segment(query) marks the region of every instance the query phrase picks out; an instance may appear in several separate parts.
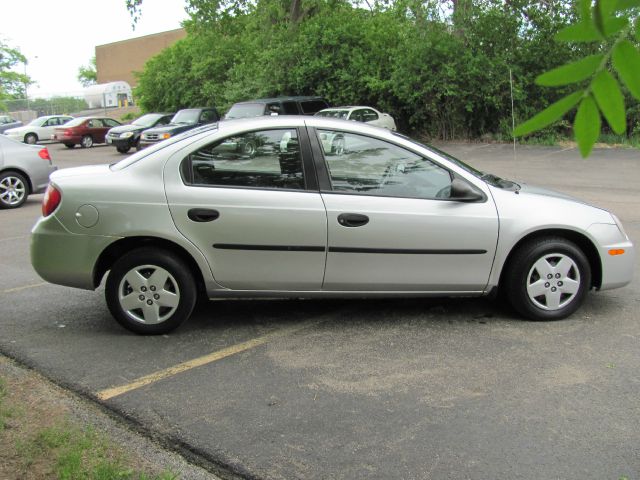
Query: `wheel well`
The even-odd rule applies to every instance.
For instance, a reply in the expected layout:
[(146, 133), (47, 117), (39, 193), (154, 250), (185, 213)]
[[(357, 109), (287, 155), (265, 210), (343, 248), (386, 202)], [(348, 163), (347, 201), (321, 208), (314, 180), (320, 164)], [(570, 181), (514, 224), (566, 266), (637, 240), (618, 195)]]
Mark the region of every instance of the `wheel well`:
[(117, 241), (107, 247), (101, 254), (94, 268), (93, 281), (95, 289), (99, 286), (104, 276), (118, 259), (131, 250), (142, 247), (154, 247), (163, 249), (172, 252), (183, 260), (189, 266), (198, 287), (199, 292), (205, 292), (205, 285), (201, 270), (191, 255), (182, 247), (168, 240), (155, 237), (128, 237)]
[(515, 252), (524, 244), (536, 238), (549, 237), (560, 237), (575, 243), (585, 254), (589, 262), (592, 275), (591, 286), (599, 289), (602, 282), (602, 267), (601, 260), (596, 247), (589, 238), (582, 234), (571, 230), (555, 229), (548, 229), (531, 233), (519, 240), (517, 244), (512, 248), (502, 268), (499, 285), (503, 285), (503, 278)]
[(33, 192), (33, 187), (29, 175), (25, 172), (19, 169), (14, 167), (11, 167), (4, 170), (0, 171), (0, 174), (14, 172), (12, 173), (17, 173), (23, 176), (27, 181), (27, 186), (29, 190), (28, 194), (32, 194), (30, 193)]

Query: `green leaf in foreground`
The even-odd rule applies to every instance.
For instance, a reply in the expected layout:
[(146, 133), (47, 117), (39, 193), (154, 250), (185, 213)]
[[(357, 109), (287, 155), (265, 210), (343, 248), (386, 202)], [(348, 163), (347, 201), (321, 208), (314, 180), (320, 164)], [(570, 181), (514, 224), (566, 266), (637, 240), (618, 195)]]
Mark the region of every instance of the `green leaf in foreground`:
[(623, 40), (617, 44), (612, 53), (612, 63), (619, 76), (631, 93), (636, 99), (640, 100), (640, 52), (638, 52), (631, 42), (627, 40)]
[(559, 86), (579, 82), (588, 78), (598, 69), (603, 59), (603, 55), (602, 54), (592, 55), (572, 63), (556, 68), (537, 77), (536, 84), (543, 86)]
[(602, 37), (591, 21), (586, 20), (579, 23), (565, 27), (557, 33), (554, 37), (556, 41), (565, 42), (590, 42), (602, 40)]
[(600, 133), (601, 125), (600, 115), (595, 101), (591, 95), (584, 98), (581, 102), (576, 115), (574, 123), (574, 129), (575, 137), (579, 147), (582, 156), (587, 157), (590, 153)]
[(626, 130), (626, 123), (624, 99), (617, 82), (613, 76), (608, 71), (604, 70), (598, 74), (592, 83), (592, 91), (598, 106), (615, 134), (623, 134)]
[(523, 136), (546, 127), (559, 119), (570, 110), (579, 102), (583, 95), (582, 90), (569, 95), (554, 103), (527, 121), (519, 125), (514, 131), (513, 136)]
[(618, 1), (616, 5), (616, 10), (620, 11), (632, 8), (639, 7), (640, 7), (640, 0), (618, 0)]

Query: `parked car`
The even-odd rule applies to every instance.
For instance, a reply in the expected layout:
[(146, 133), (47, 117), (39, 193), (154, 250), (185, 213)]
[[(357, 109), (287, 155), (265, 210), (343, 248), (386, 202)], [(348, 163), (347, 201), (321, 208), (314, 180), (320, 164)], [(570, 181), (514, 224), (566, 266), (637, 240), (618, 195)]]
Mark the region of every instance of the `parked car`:
[(52, 164), (50, 155), (47, 148), (42, 146), (26, 145), (0, 134), (0, 209), (8, 209), (17, 208), (23, 205), (30, 194), (35, 194), (44, 192), (49, 181), (49, 175), (57, 169)]
[(0, 133), (4, 133), (6, 130), (17, 127), (21, 126), (24, 124), (20, 121), (18, 121), (11, 117), (6, 115), (0, 115)]
[[(361, 123), (314, 117), (278, 116), (224, 122), (186, 132), (115, 164), (66, 169), (53, 173), (43, 205), (43, 214), (32, 231), (31, 262), (41, 277), (52, 283), (87, 289), (97, 289), (106, 274), (106, 302), (115, 319), (133, 332), (155, 334), (171, 331), (191, 315), (199, 288), (211, 298), (270, 296), (483, 296), (502, 288), (519, 314), (535, 320), (563, 319), (578, 309), (590, 289), (604, 290), (624, 286), (632, 279), (635, 250), (618, 219), (607, 211), (560, 194), (483, 173), (445, 153), (392, 132)], [(239, 137), (261, 137), (255, 156), (230, 154), (228, 147)], [(324, 133), (341, 134), (347, 147), (340, 155), (327, 150), (317, 138)]]
[(172, 137), (178, 134), (197, 127), (203, 125), (216, 122), (221, 118), (215, 108), (191, 108), (178, 111), (167, 125), (148, 129), (142, 133), (139, 143), (141, 149)]
[(75, 117), (64, 115), (51, 115), (49, 116), (42, 116), (35, 119), (26, 125), (7, 130), (3, 133), (11, 138), (18, 141), (22, 141), (28, 144), (33, 144), (43, 140), (50, 140), (54, 132), (55, 127), (64, 125)]
[(143, 131), (150, 128), (162, 126), (169, 124), (174, 114), (160, 113), (149, 113), (138, 118), (129, 124), (116, 127), (109, 130), (106, 136), (106, 143), (114, 145), (119, 153), (127, 153), (133, 147), (140, 151), (139, 142)]
[(74, 148), (76, 144), (84, 148), (91, 148), (94, 144), (105, 143), (106, 132), (111, 128), (122, 125), (121, 123), (111, 118), (105, 117), (79, 117), (66, 123), (64, 126), (55, 128), (52, 140), (59, 141), (69, 148)]
[(384, 128), (394, 131), (396, 131), (396, 123), (392, 116), (387, 113), (383, 113), (371, 107), (359, 106), (347, 106), (345, 107), (335, 107), (322, 110), (315, 114), (316, 116), (336, 118), (347, 120), (357, 121)]
[(312, 115), (321, 110), (330, 106), (324, 98), (315, 96), (295, 96), (293, 97), (283, 97), (260, 99), (238, 102), (231, 107), (223, 119), (227, 120), (254, 117), (266, 115)]

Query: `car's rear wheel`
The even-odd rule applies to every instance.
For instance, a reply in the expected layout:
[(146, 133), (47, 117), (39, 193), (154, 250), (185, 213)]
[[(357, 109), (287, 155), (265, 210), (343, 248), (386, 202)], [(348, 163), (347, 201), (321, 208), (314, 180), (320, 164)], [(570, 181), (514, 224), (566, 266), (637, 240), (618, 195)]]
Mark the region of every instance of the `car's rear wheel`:
[(512, 306), (522, 315), (533, 320), (555, 320), (564, 318), (575, 312), (583, 302), (591, 285), (591, 271), (589, 262), (584, 253), (576, 244), (563, 238), (547, 237), (534, 240), (525, 244), (515, 253), (508, 266), (504, 279), (507, 296)]
[(30, 133), (26, 134), (24, 139), (24, 143), (29, 144), (33, 144), (37, 143), (38, 139), (37, 135), (34, 133)]
[(0, 174), (0, 208), (7, 209), (18, 208), (24, 204), (29, 194), (28, 187), (28, 183), (26, 179), (22, 174), (15, 172), (5, 172)]
[(81, 147), (84, 148), (91, 148), (93, 145), (93, 139), (90, 135), (86, 135), (82, 137), (81, 142)]
[(195, 280), (189, 268), (182, 259), (167, 251), (155, 248), (140, 248), (126, 254), (115, 262), (107, 278), (105, 296), (110, 311), (116, 320), (127, 329), (140, 334), (164, 334), (176, 328), (191, 315), (197, 297)]
[(71, 143), (64, 143), (64, 144), (67, 148), (72, 149), (75, 147), (75, 144)]

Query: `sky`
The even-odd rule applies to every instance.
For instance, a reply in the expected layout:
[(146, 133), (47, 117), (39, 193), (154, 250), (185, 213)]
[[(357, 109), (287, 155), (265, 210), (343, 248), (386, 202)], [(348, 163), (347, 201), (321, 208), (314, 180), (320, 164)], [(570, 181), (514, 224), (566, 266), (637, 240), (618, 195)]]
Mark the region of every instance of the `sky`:
[[(95, 46), (179, 28), (188, 15), (184, 12), (185, 0), (143, 0), (141, 18), (133, 31), (131, 19), (124, 0), (2, 0), (0, 4), (0, 40), (10, 47), (19, 49), (27, 58), (27, 74), (37, 83), (28, 87), (29, 98), (58, 95), (81, 95), (83, 87), (76, 79), (80, 65), (88, 65), (90, 60), (95, 54)], [(24, 73), (24, 65), (20, 64), (15, 70)]]

